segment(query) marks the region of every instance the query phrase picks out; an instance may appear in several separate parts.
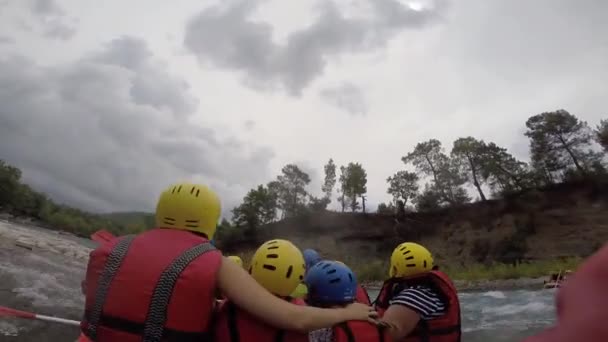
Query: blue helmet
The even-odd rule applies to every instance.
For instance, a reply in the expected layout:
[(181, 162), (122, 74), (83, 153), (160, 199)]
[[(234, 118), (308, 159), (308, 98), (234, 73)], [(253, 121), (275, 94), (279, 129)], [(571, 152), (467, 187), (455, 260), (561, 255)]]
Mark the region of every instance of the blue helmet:
[(317, 263), (322, 260), (322, 259), (318, 252), (313, 249), (305, 249), (303, 252), (303, 256), (305, 260), (306, 269), (310, 269), (311, 267)]
[(355, 300), (357, 287), (357, 280), (350, 268), (340, 262), (324, 260), (314, 265), (308, 272), (305, 277), (304, 282), (307, 286), (308, 290), (307, 300), (313, 303), (334, 303), (336, 304), (353, 302)]

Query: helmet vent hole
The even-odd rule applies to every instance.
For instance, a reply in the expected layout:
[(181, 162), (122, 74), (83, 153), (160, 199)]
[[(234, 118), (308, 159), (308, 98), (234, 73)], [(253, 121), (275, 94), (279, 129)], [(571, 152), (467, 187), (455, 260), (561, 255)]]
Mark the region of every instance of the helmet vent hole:
[(340, 282), (340, 278), (335, 278), (333, 279), (332, 279), (328, 282), (333, 284), (335, 283), (339, 283)]
[(348, 273), (349, 280), (352, 284), (353, 281), (353, 278), (351, 273)]
[(336, 269), (333, 269), (329, 271), (328, 270), (327, 274), (331, 274), (336, 273)]
[(328, 268), (330, 265), (331, 264), (326, 263), (321, 267), (324, 269)]
[(278, 258), (278, 254), (268, 254), (266, 257), (270, 259), (276, 259)]
[(268, 245), (273, 244), (275, 244), (279, 242), (277, 240), (273, 240), (267, 243)]
[(293, 270), (293, 266), (290, 265), (288, 269), (286, 274), (286, 278), (290, 278)]
[(191, 189), (190, 194), (193, 194), (195, 189), (194, 185)]
[(196, 196), (197, 197), (198, 197), (200, 193), (200, 189), (197, 189)]
[(407, 260), (412, 260), (415, 258), (413, 256), (409, 256), (409, 257), (404, 258)]
[(406, 264), (406, 267), (411, 268), (412, 267), (416, 267), (416, 264)]
[(427, 266), (427, 262), (425, 259), (423, 262), (423, 267), (426, 268)]
[(276, 269), (276, 267), (272, 265), (265, 264), (264, 263), (263, 268), (268, 270), (275, 271)]
[(411, 251), (410, 250), (406, 250), (406, 251), (401, 254), (404, 255), (405, 255), (410, 253)]
[(303, 280), (303, 275), (300, 275), (299, 278), (301, 280)]
[(185, 225), (183, 226), (190, 228), (195, 228), (199, 227), (199, 220), (185, 220)]
[(176, 187), (173, 187), (171, 193), (174, 194), (176, 190)]
[(277, 249), (280, 247), (276, 246), (273, 246), (271, 247), (266, 248), (269, 250), (272, 249)]
[(177, 189), (177, 192), (178, 194), (181, 190), (182, 186), (180, 185)]
[(404, 246), (400, 248), (400, 251), (403, 251), (408, 247)]

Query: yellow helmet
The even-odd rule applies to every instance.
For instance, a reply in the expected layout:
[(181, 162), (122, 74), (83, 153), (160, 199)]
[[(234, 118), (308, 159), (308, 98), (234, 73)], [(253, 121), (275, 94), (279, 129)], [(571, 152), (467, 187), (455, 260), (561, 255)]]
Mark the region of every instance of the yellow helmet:
[(287, 240), (275, 239), (266, 242), (260, 246), (252, 258), (249, 272), (257, 282), (273, 294), (284, 297), (288, 296), (293, 292), (303, 279), (305, 271), (305, 263), (304, 258), (301, 252), (294, 244)]
[(243, 262), (241, 258), (238, 256), (233, 255), (226, 257), (240, 266), (243, 267)]
[(397, 246), (394, 250), (391, 256), (389, 274), (390, 277), (406, 277), (415, 275), (426, 272), (431, 270), (433, 266), (433, 258), (430, 252), (424, 247), (418, 244), (410, 242), (406, 242)]
[(218, 196), (210, 189), (206, 186), (202, 185), (187, 183), (178, 183), (168, 187), (165, 191), (161, 193), (156, 209), (156, 226), (162, 227), (187, 230), (202, 233), (206, 235), (208, 239), (212, 239), (216, 229), (221, 212), (221, 205)]

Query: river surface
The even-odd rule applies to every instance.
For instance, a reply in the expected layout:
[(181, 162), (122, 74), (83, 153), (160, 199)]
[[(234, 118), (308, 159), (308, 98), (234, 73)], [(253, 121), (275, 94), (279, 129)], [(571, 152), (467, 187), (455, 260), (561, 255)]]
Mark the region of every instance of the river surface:
[[(70, 319), (79, 320), (82, 313), (83, 300), (80, 290), (80, 282), (83, 278), (89, 250), (94, 245), (91, 241), (46, 230), (15, 225), (0, 221), (0, 305)], [(520, 341), (525, 337), (535, 333), (552, 324), (554, 320), (554, 290), (530, 291), (526, 290), (460, 293), (463, 321), (463, 342), (511, 342)], [(78, 328), (54, 323), (21, 319), (9, 319), (0, 317), (0, 341), (40, 342), (49, 341), (74, 341), (78, 335)], [(17, 240), (35, 244), (33, 251), (15, 246)], [(377, 294), (372, 291), (369, 295), (374, 299)]]

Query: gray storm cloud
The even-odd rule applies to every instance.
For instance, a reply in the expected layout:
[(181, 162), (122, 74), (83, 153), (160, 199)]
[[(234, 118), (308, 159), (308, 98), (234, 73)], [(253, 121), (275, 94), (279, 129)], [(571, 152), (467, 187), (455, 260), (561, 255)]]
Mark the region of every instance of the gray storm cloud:
[(67, 40), (73, 37), (76, 33), (76, 21), (68, 16), (60, 5), (54, 0), (29, 0), (30, 10), (36, 19), (35, 21), (42, 27), (42, 34), (49, 38), (64, 40)]
[(320, 92), (320, 96), (328, 102), (344, 110), (352, 115), (365, 115), (368, 110), (368, 106), (365, 95), (361, 89), (352, 83), (344, 82), (342, 84), (324, 89)]
[(370, 9), (369, 15), (364, 18), (345, 17), (334, 2), (327, 0), (319, 4), (320, 12), (315, 21), (309, 26), (289, 34), (285, 44), (278, 44), (272, 40), (273, 27), (268, 23), (252, 21), (249, 17), (256, 8), (260, 1), (234, 1), (230, 4), (205, 9), (188, 23), (184, 40), (185, 47), (196, 55), (201, 64), (209, 64), (216, 67), (235, 70), (243, 73), (248, 84), (253, 87), (268, 88), (282, 87), (291, 95), (298, 96), (316, 78), (323, 74), (328, 59), (346, 53), (351, 53), (383, 47), (389, 39), (404, 29), (414, 29), (426, 26), (439, 17), (442, 6), (431, 7), (417, 11), (396, 0), (371, 0), (365, 1)]
[(25, 179), (37, 189), (47, 192), (60, 201), (82, 208), (99, 211), (151, 210), (160, 190), (173, 181), (189, 179), (208, 183), (222, 195), (226, 211), (237, 202), (248, 187), (269, 178), (268, 164), (274, 153), (266, 148), (258, 148), (237, 140), (223, 132), (219, 133), (210, 128), (192, 123), (191, 117), (196, 113), (198, 100), (191, 95), (185, 81), (172, 75), (158, 62), (142, 41), (127, 36), (111, 42), (100, 51), (68, 64), (52, 67), (42, 67), (25, 58), (17, 56), (0, 56), (0, 157), (22, 168)]

